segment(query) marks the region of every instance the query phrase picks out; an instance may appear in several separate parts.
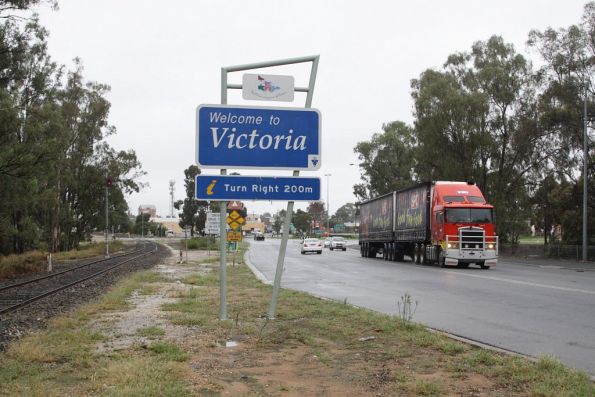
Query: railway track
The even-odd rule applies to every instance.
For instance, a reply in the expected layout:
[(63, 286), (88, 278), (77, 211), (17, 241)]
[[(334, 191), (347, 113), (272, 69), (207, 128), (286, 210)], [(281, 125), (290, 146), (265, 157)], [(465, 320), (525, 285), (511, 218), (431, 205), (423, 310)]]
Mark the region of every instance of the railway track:
[(142, 248), (114, 256), (92, 261), (50, 274), (20, 282), (0, 286), (0, 316), (15, 311), (32, 303), (89, 280), (102, 275), (125, 264), (156, 252), (158, 246), (154, 243), (147, 243)]

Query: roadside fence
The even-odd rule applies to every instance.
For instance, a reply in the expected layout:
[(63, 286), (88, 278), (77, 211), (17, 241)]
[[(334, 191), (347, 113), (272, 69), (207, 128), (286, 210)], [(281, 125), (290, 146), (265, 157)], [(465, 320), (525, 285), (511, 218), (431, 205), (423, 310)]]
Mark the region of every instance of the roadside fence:
[[(582, 260), (582, 245), (566, 245), (554, 243), (549, 245), (537, 244), (500, 244), (499, 253), (503, 255), (520, 256), (526, 256), (565, 259)], [(595, 245), (589, 245), (587, 251), (587, 256), (589, 261), (595, 261)]]

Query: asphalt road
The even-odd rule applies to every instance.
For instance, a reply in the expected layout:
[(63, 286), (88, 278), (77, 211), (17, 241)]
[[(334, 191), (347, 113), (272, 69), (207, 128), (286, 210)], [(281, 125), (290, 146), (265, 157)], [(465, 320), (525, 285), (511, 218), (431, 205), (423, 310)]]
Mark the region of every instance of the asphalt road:
[[(322, 255), (312, 254), (300, 255), (298, 240), (289, 240), (282, 283), (283, 287), (308, 292), (318, 296), (334, 299), (388, 314), (397, 314), (397, 301), (407, 291), (418, 304), (413, 320), (434, 328), (499, 347), (533, 356), (544, 354), (554, 355), (567, 364), (595, 375), (595, 267), (567, 262), (529, 261), (501, 258), (497, 266), (489, 270), (473, 269), (444, 269), (434, 266), (422, 266), (407, 262), (388, 262), (381, 259), (360, 258), (359, 251), (350, 248), (345, 252), (324, 250)], [(274, 280), (280, 240), (268, 239), (264, 241), (251, 241), (253, 247), (247, 254), (252, 265), (269, 281)]]

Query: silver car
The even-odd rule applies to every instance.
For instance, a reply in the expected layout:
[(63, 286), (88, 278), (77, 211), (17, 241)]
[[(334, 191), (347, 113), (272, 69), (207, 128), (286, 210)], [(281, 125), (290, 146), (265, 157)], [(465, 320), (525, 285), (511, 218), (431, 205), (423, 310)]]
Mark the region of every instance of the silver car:
[(305, 238), (302, 243), (301, 246), (301, 254), (304, 254), (308, 252), (317, 252), (315, 253), (320, 254), (322, 253), (323, 245), (322, 241), (319, 240), (315, 238)]
[(347, 243), (347, 241), (342, 237), (331, 237), (330, 244), (329, 248), (331, 251), (336, 249), (339, 250), (346, 251)]

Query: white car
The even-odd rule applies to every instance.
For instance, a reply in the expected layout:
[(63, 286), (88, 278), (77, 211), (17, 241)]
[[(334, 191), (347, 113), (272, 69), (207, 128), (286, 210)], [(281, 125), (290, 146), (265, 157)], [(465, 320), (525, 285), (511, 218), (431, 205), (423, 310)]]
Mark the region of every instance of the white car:
[(347, 241), (342, 237), (332, 237), (331, 239), (329, 248), (331, 251), (336, 249), (339, 250), (346, 251)]
[(301, 244), (301, 254), (304, 254), (308, 252), (317, 252), (315, 253), (320, 254), (322, 253), (323, 245), (321, 241), (315, 238), (305, 238)]

